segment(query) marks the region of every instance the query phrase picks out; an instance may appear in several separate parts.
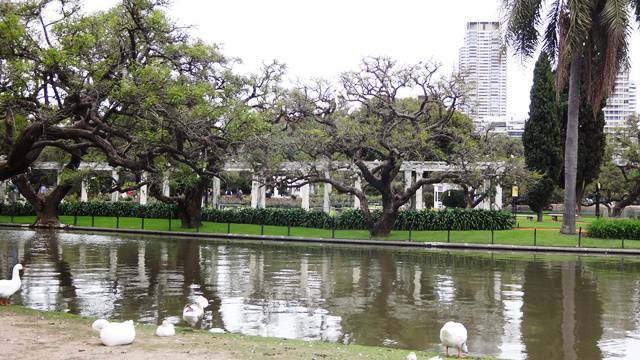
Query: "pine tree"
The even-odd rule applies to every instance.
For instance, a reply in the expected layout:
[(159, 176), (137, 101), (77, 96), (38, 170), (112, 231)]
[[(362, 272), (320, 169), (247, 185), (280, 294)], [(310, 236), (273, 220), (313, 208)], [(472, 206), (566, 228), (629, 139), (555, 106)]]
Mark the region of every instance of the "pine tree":
[(524, 147), (525, 161), (528, 169), (542, 174), (542, 178), (530, 190), (528, 196), (529, 207), (538, 214), (538, 221), (542, 221), (542, 211), (549, 201), (553, 188), (553, 182), (549, 179), (557, 179), (562, 168), (562, 154), (563, 148), (556, 96), (555, 81), (548, 55), (543, 52), (535, 64), (533, 84), (530, 94), (530, 101), (529, 118), (526, 124), (522, 139)]

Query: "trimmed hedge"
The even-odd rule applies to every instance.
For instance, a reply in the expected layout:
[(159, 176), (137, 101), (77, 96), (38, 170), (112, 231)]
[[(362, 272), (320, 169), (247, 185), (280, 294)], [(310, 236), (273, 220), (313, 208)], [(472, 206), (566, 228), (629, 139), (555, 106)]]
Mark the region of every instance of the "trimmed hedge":
[(589, 236), (598, 238), (609, 239), (627, 239), (636, 240), (640, 239), (640, 220), (625, 219), (615, 220), (602, 219), (592, 222), (588, 227)]
[[(367, 230), (362, 210), (348, 209), (335, 216), (331, 216), (323, 212), (317, 211), (306, 211), (301, 208), (272, 208), (260, 209), (246, 208), (222, 210), (204, 208), (202, 214), (202, 220), (223, 223), (261, 224), (266, 225), (305, 227), (314, 228), (354, 230)], [(453, 209), (448, 209), (440, 211), (425, 210), (421, 211), (401, 211), (394, 227), (395, 230), (505, 230), (513, 228), (514, 222), (511, 213), (502, 211)], [(162, 203), (155, 203), (144, 205), (127, 202), (66, 202), (59, 205), (59, 215), (140, 217), (153, 218), (163, 218), (176, 217), (175, 206)], [(4, 215), (13, 214), (17, 216), (35, 215), (34, 211), (29, 204), (16, 203), (15, 205), (9, 204), (1, 204), (0, 213)], [(382, 212), (375, 209), (372, 213), (375, 222), (380, 219)]]

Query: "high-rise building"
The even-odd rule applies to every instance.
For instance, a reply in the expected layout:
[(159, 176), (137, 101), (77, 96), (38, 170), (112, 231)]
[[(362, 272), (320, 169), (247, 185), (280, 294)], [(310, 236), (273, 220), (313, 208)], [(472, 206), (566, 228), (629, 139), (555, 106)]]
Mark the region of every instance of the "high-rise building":
[(611, 132), (618, 128), (624, 127), (629, 116), (635, 113), (637, 104), (637, 91), (635, 83), (630, 78), (630, 74), (628, 69), (623, 69), (618, 74), (615, 81), (615, 85), (613, 90), (607, 99), (605, 108), (603, 109), (605, 118), (605, 132)]
[(464, 45), (460, 50), (459, 57), (459, 68), (465, 79), (467, 87), (467, 94), (466, 103), (462, 110), (473, 119), (477, 126), (485, 127), (490, 125), (506, 127), (507, 117), (507, 58), (503, 45), (499, 22), (468, 22), (466, 26)]

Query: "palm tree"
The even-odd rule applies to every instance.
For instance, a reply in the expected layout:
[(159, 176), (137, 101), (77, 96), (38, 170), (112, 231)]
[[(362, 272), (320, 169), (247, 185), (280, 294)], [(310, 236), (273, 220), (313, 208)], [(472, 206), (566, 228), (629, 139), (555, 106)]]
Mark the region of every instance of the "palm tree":
[[(560, 232), (567, 234), (575, 234), (577, 158), (578, 142), (578, 125), (579, 109), (582, 93), (586, 97), (594, 112), (598, 109), (613, 87), (616, 76), (621, 67), (628, 67), (628, 44), (634, 21), (640, 24), (640, 0), (502, 0), (506, 15), (506, 40), (517, 53), (524, 57), (531, 57), (536, 51), (541, 40), (544, 49), (552, 58), (556, 65), (556, 73), (557, 89), (562, 89), (568, 78), (569, 90), (567, 127), (565, 143), (565, 187), (563, 224)], [(548, 7), (546, 18), (542, 18), (542, 11)], [(538, 30), (539, 26), (545, 26), (543, 35)]]

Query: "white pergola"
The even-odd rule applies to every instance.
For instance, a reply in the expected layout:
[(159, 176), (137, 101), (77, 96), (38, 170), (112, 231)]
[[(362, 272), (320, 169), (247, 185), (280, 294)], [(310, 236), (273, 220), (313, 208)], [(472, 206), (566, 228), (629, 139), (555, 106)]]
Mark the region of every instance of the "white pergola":
[[(444, 162), (414, 161), (404, 161), (400, 169), (404, 174), (404, 185), (406, 190), (415, 180), (420, 178), (423, 172), (456, 172), (457, 168)], [(251, 208), (266, 208), (266, 190), (265, 183), (248, 163), (240, 162), (227, 162), (222, 169), (226, 172), (239, 172), (244, 171), (252, 173)], [(347, 163), (320, 163), (286, 162), (281, 165), (281, 171), (302, 171), (315, 166), (325, 170), (325, 177), (329, 177), (332, 171), (345, 171), (355, 169)], [(80, 165), (79, 170), (110, 171), (113, 179), (118, 180), (118, 170), (106, 163), (98, 162), (87, 162)], [(454, 184), (441, 183), (443, 184), (434, 184), (434, 208), (442, 208), (441, 194), (456, 187)], [(487, 198), (477, 208), (490, 209), (499, 209), (502, 205), (502, 193), (500, 185), (496, 185), (496, 196), (493, 202)], [(33, 169), (58, 171), (58, 175), (63, 169), (65, 165), (54, 162), (37, 162), (32, 165)], [(300, 185), (300, 195), (302, 202), (302, 208), (310, 210), (310, 184)], [(220, 178), (214, 177), (211, 188), (213, 196), (212, 203), (214, 207), (218, 207), (220, 190)], [(323, 196), (323, 211), (328, 213), (330, 209), (330, 198), (332, 189), (330, 184), (325, 184)], [(415, 210), (424, 209), (425, 205), (423, 201), (423, 190), (421, 186), (415, 193)], [(139, 203), (145, 205), (148, 201), (148, 188), (145, 184), (140, 189)], [(84, 180), (81, 185), (80, 201), (88, 201), (87, 184)], [(163, 182), (162, 190), (164, 195), (169, 196), (170, 192), (168, 175)], [(113, 192), (110, 200), (116, 203), (119, 199), (119, 192)], [(361, 188), (361, 178), (355, 177), (353, 185), (357, 188)], [(353, 196), (353, 208), (360, 208), (359, 198)], [(368, 162), (368, 166), (374, 167), (380, 162)], [(489, 180), (485, 180), (485, 186), (490, 186)], [(486, 166), (490, 164), (481, 164), (478, 166)]]

